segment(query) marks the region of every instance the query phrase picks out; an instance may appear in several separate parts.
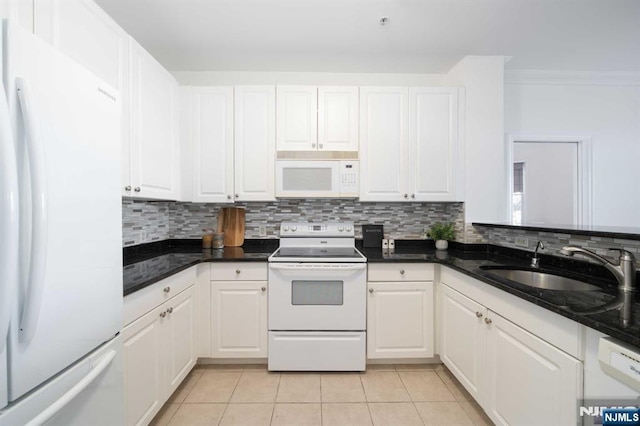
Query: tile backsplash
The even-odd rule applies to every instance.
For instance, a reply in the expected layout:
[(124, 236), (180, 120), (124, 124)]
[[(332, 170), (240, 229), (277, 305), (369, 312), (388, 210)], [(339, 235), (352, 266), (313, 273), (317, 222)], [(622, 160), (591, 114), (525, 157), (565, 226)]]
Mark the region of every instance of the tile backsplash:
[[(640, 258), (640, 240), (630, 240), (608, 237), (601, 237), (569, 234), (569, 233), (534, 231), (485, 226), (471, 226), (474, 232), (467, 232), (467, 235), (474, 234), (481, 237), (481, 242), (513, 248), (532, 251), (535, 249), (538, 239), (544, 243), (545, 249), (540, 253), (560, 256), (560, 249), (566, 245), (576, 245), (590, 250), (602, 256), (617, 259), (617, 253), (607, 250), (610, 248), (619, 248), (627, 250), (635, 254), (637, 258)], [(528, 239), (528, 247), (524, 247), (516, 246), (515, 241), (519, 236)], [(579, 260), (587, 260), (583, 256)]]
[[(385, 233), (397, 239), (412, 239), (423, 238), (425, 230), (435, 222), (454, 222), (459, 241), (465, 240), (464, 203), (367, 203), (349, 200), (306, 199), (304, 200), (282, 200), (275, 202), (261, 202), (226, 204), (139, 201), (135, 200), (123, 200), (123, 247), (170, 238), (201, 238), (203, 228), (216, 227), (219, 208), (229, 206), (246, 207), (245, 238), (278, 238), (279, 223), (284, 220), (320, 221), (337, 220), (350, 220), (356, 224), (356, 236), (361, 238), (361, 224), (383, 224)], [(266, 225), (266, 236), (259, 235), (260, 225)]]

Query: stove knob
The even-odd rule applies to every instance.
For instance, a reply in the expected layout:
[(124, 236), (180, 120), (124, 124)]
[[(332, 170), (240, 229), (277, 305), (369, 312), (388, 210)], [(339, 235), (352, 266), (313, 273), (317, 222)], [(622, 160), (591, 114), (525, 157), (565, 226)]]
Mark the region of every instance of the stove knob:
[(294, 231), (298, 230), (297, 229), (297, 227), (296, 226), (292, 226), (291, 230)]
[(289, 227), (287, 226), (283, 226), (283, 231), (285, 231), (285, 232), (289, 230)]
[(347, 232), (351, 232), (352, 230), (351, 226), (347, 226), (346, 229)]
[(339, 232), (342, 232), (344, 230), (343, 226), (339, 226), (338, 229)]

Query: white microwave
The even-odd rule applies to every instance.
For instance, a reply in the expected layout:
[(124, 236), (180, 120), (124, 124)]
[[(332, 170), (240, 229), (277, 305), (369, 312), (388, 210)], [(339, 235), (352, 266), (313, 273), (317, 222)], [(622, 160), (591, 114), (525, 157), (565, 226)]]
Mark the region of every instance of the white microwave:
[(276, 165), (276, 187), (275, 194), (277, 198), (359, 198), (359, 162), (352, 160), (324, 160), (320, 161), (298, 160), (277, 160)]

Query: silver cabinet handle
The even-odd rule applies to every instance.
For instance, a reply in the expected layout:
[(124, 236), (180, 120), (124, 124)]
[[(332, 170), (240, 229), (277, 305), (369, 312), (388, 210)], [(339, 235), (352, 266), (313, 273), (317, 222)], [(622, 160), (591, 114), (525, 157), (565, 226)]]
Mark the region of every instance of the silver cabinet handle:
[(482, 318), (483, 316), (484, 315), (480, 312), (476, 312), (475, 314), (477, 318)]
[(266, 287), (264, 285), (262, 288), (261, 286), (261, 291), (264, 292), (266, 291)]
[(489, 318), (485, 318), (484, 320), (487, 325), (488, 323), (488, 325), (492, 323), (492, 320)]
[(372, 288), (371, 287), (368, 291), (370, 292), (368, 293), (374, 293), (374, 289)]
[(162, 318), (165, 318), (167, 314), (164, 310), (163, 312), (162, 312), (158, 315)]
[(240, 274), (241, 272), (242, 271), (238, 269), (234, 272), (237, 274)]
[(411, 197), (413, 199), (415, 199), (415, 194), (412, 194)]
[(227, 199), (230, 200), (232, 198), (231, 195), (227, 195)]
[(314, 142), (312, 145), (312, 148), (316, 148), (316, 144)]
[(404, 275), (405, 274), (405, 270), (401, 269), (400, 272), (401, 275)]
[(323, 148), (323, 144), (320, 144), (318, 145), (320, 150), (321, 149)]
[(235, 193), (237, 194), (234, 194), (235, 198), (239, 198), (239, 194)]
[(171, 314), (173, 311), (173, 307), (169, 307), (167, 310), (167, 313)]
[(405, 199), (408, 198), (408, 194), (405, 193), (403, 196)]
[(127, 185), (124, 189), (126, 190), (124, 191), (130, 192), (132, 189), (131, 185)]
[(170, 291), (171, 290), (169, 286), (168, 286), (163, 289), (164, 293), (169, 293)]
[(136, 192), (140, 192), (141, 190), (141, 188), (139, 187), (135, 187), (134, 190)]

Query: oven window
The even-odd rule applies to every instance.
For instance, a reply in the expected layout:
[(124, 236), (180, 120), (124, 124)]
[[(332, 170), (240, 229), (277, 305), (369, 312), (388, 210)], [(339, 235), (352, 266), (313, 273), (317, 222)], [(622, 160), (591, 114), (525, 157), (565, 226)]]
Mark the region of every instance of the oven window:
[(343, 281), (329, 281), (307, 280), (292, 280), (292, 305), (343, 305)]

